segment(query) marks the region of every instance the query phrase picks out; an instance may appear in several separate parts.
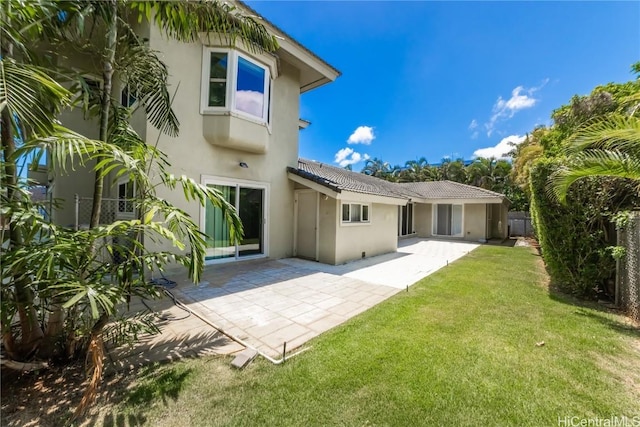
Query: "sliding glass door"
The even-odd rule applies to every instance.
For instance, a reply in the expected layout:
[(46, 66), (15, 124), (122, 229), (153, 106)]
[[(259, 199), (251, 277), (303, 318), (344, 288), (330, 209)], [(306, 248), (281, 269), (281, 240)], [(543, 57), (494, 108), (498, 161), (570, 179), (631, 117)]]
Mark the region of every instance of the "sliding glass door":
[(398, 207), (399, 212), (398, 235), (403, 236), (409, 235), (414, 233), (414, 221), (413, 217), (414, 203), (408, 203), (407, 205)]
[(265, 254), (265, 234), (264, 230), (265, 218), (265, 188), (254, 187), (247, 185), (236, 185), (206, 184), (210, 187), (218, 189), (229, 203), (235, 207), (242, 222), (244, 231), (244, 236), (238, 245), (231, 243), (228, 225), (224, 219), (221, 209), (208, 202), (205, 208), (204, 231), (206, 235), (207, 249), (206, 260), (231, 259), (236, 259), (244, 257), (261, 255)]
[(462, 236), (463, 209), (463, 205), (447, 204), (435, 204), (434, 209), (433, 234), (440, 236)]

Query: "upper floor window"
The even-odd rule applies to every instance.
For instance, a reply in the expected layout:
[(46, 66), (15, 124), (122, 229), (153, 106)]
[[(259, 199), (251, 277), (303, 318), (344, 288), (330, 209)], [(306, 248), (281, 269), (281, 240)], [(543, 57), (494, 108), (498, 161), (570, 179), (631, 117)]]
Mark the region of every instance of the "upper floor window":
[(270, 84), (270, 77), (269, 68), (234, 50), (213, 48), (205, 48), (203, 57), (202, 112), (233, 111), (265, 123), (269, 122)]

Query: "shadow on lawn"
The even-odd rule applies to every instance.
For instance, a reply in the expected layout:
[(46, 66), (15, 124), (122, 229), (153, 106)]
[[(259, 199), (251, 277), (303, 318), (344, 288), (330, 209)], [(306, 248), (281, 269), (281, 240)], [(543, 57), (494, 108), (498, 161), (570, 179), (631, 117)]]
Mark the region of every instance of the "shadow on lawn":
[[(547, 287), (549, 298), (558, 302), (576, 307), (576, 314), (591, 318), (619, 333), (635, 338), (640, 338), (640, 324), (635, 323), (621, 311), (617, 309), (611, 304), (604, 305), (593, 300), (582, 299), (566, 293), (553, 283), (547, 283)], [(545, 271), (546, 269), (539, 246), (533, 245), (532, 255), (539, 258)], [(615, 315), (620, 316), (615, 318), (610, 315)]]
[(155, 365), (145, 368), (136, 378), (136, 383), (143, 383), (136, 386), (129, 391), (121, 390), (125, 386), (131, 386), (131, 380), (117, 385), (121, 389), (118, 397), (109, 399), (114, 403), (123, 400), (129, 405), (140, 408), (132, 413), (116, 413), (110, 412), (104, 415), (96, 414), (84, 420), (84, 424), (95, 425), (102, 416), (102, 426), (107, 427), (127, 427), (143, 425), (147, 420), (145, 413), (152, 408), (148, 405), (158, 398), (166, 405), (169, 400), (176, 401), (185, 384), (185, 382), (192, 373), (192, 369), (180, 370), (174, 367), (167, 367), (159, 365)]
[[(1, 408), (0, 425), (9, 427), (28, 426), (53, 427), (65, 425), (94, 426), (101, 422), (105, 426), (138, 426), (147, 422), (147, 413), (152, 409), (150, 402), (161, 401), (165, 404), (177, 400), (193, 371), (181, 364), (171, 365), (165, 363), (180, 358), (194, 357), (206, 355), (215, 341), (222, 339), (217, 332), (204, 332), (191, 335), (186, 343), (184, 337), (165, 340), (154, 350), (162, 356), (166, 355), (167, 359), (154, 363), (143, 354), (127, 370), (121, 365), (114, 366), (121, 369), (113, 370), (114, 365), (107, 361), (105, 378), (100, 386), (96, 402), (89, 410), (87, 415), (73, 423), (72, 416), (85, 390), (87, 378), (82, 361), (78, 361), (62, 366), (52, 366), (47, 370), (23, 374), (18, 372), (2, 369)], [(123, 411), (115, 412), (110, 408), (119, 403), (126, 403)], [(179, 356), (170, 352), (181, 346), (183, 351)]]
[(617, 309), (611, 304), (604, 305), (595, 301), (582, 299), (565, 293), (556, 286), (550, 284), (548, 291), (550, 299), (558, 302), (576, 307), (575, 313), (579, 315), (593, 319), (615, 331), (630, 337), (640, 338), (640, 325), (636, 324), (621, 311)]
[(575, 312), (578, 314), (594, 320), (610, 328), (619, 333), (633, 338), (640, 339), (640, 327), (614, 319), (599, 312), (590, 311), (582, 308), (580, 308)]

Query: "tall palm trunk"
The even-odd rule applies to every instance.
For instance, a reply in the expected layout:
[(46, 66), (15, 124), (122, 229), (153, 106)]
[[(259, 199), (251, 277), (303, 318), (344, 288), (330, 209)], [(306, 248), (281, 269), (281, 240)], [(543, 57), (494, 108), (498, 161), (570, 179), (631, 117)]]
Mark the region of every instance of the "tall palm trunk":
[[(117, 24), (117, 0), (109, 0), (109, 21), (107, 24), (107, 43), (103, 60), (103, 88), (101, 94), (100, 119), (99, 139), (107, 143), (108, 135), (108, 127), (113, 74), (113, 65), (115, 58), (118, 31)], [(104, 188), (104, 179), (102, 175), (103, 170), (96, 170), (94, 181), (94, 187), (92, 211), (90, 222), (90, 228), (94, 228), (99, 225)], [(96, 251), (93, 247), (91, 252)]]
[[(15, 302), (20, 323), (21, 333), (21, 341), (17, 343), (11, 330), (11, 319), (3, 319), (2, 334), (5, 348), (11, 357), (18, 360), (28, 356), (35, 350), (39, 342), (43, 337), (43, 333), (38, 322), (36, 310), (33, 305), (33, 294), (26, 279), (18, 267), (12, 273), (14, 281)], [(12, 130), (12, 120), (9, 110), (6, 108), (2, 110), (0, 121), (2, 146), (4, 163), (3, 187), (7, 189), (7, 197), (10, 203), (17, 203), (20, 196), (16, 189), (18, 179), (16, 165), (14, 157), (15, 147), (15, 142)], [(10, 221), (8, 225), (9, 237), (9, 243), (11, 247), (16, 248), (24, 245), (22, 233), (18, 226)], [(10, 57), (10, 49), (3, 52), (3, 57)]]

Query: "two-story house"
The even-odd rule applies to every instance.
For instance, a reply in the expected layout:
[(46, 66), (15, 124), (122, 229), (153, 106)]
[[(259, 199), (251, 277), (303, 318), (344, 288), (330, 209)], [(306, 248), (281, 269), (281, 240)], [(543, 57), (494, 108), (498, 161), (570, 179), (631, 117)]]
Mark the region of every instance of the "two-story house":
[[(232, 48), (222, 46), (215, 37), (195, 43), (184, 43), (166, 39), (154, 25), (141, 26), (140, 30), (152, 49), (157, 50), (169, 70), (171, 87), (179, 87), (172, 106), (181, 124), (179, 136), (174, 138), (159, 134), (141, 112), (134, 118), (133, 125), (145, 141), (158, 141), (158, 147), (169, 157), (174, 175), (186, 175), (204, 184), (216, 187), (237, 210), (244, 226), (244, 239), (237, 245), (230, 244), (227, 227), (217, 208), (185, 202), (182, 192), (160, 189), (158, 195), (170, 201), (196, 219), (208, 237), (207, 262), (242, 260), (260, 257), (280, 258), (294, 256), (335, 264), (397, 250), (398, 236), (439, 236), (475, 240), (506, 236), (506, 201), (503, 195), (455, 183), (421, 183), (413, 185), (396, 184), (331, 166), (298, 159), (298, 133), (307, 124), (299, 118), (300, 95), (332, 82), (340, 72), (264, 18), (263, 23), (270, 32), (278, 37), (280, 48), (274, 53), (256, 53), (238, 43)], [(75, 175), (57, 178), (53, 188), (54, 197), (66, 199), (63, 208), (55, 213), (54, 220), (62, 224), (83, 223), (89, 220), (75, 205), (74, 195), (85, 197), (92, 194), (92, 179), (80, 179)], [(97, 124), (86, 121), (75, 112), (62, 117), (64, 123), (90, 137), (96, 137)], [(105, 198), (126, 200), (135, 192), (132, 184), (123, 179), (112, 186), (113, 180), (108, 180)], [(118, 203), (114, 218), (133, 216), (131, 203)], [(258, 15), (241, 2), (239, 8), (250, 14)], [(125, 88), (115, 88), (123, 91), (122, 102), (129, 102)]]

